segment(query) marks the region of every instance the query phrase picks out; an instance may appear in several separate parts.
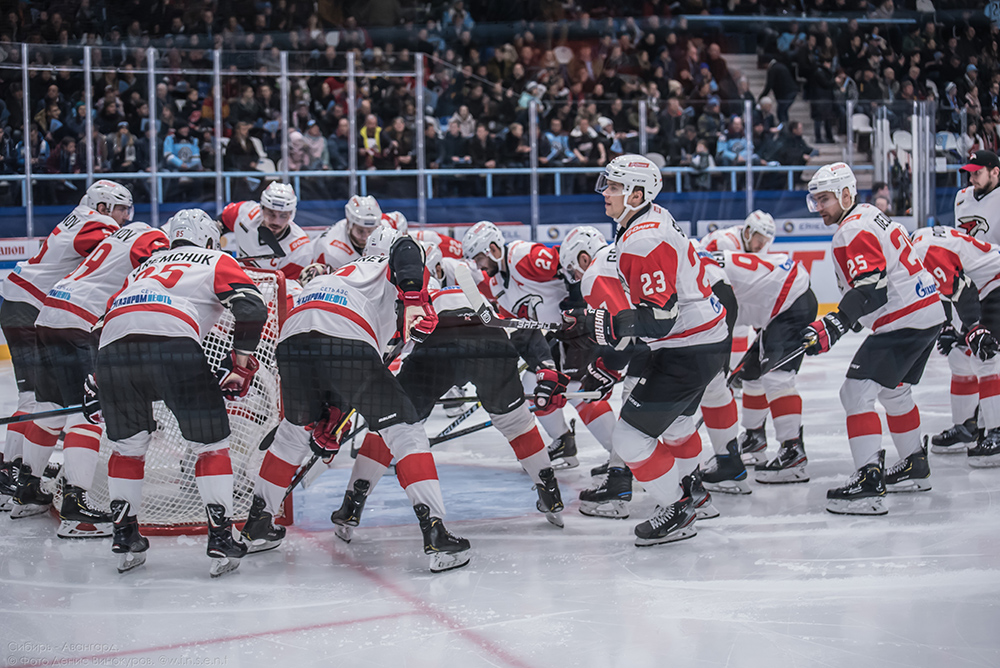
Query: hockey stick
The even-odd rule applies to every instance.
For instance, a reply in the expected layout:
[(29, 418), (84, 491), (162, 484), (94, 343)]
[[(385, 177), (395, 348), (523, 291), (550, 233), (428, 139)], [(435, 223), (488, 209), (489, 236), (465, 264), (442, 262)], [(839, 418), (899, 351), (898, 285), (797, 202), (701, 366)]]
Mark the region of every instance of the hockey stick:
[[(576, 391), (572, 392), (567, 392), (557, 395), (562, 396), (569, 400), (585, 400), (583, 401), (597, 400), (604, 396), (600, 391)], [(465, 403), (474, 401), (476, 402), (480, 401), (479, 397), (473, 396), (468, 397), (454, 397), (446, 399), (438, 399), (435, 403), (461, 402)], [(524, 399), (532, 399), (534, 395), (524, 395)]]
[(472, 276), (470, 269), (465, 264), (458, 264), (455, 269), (456, 279), (463, 293), (469, 301), (473, 309), (480, 320), (485, 326), (501, 328), (558, 330), (563, 328), (563, 323), (550, 323), (518, 318), (506, 318), (496, 314), (481, 294)]
[[(293, 490), (306, 476), (320, 458), (320, 455), (314, 453), (305, 465), (301, 467), (291, 481), (284, 494), (282, 500), (283, 501), (291, 494)], [(338, 423), (334, 431), (334, 435), (339, 435), (351, 418), (357, 411), (353, 408), (345, 414)]]
[(37, 420), (52, 417), (56, 417), (78, 413), (84, 410), (83, 406), (71, 406), (62, 408), (28, 414), (17, 415), (5, 418), (0, 418), (0, 426), (10, 424)]

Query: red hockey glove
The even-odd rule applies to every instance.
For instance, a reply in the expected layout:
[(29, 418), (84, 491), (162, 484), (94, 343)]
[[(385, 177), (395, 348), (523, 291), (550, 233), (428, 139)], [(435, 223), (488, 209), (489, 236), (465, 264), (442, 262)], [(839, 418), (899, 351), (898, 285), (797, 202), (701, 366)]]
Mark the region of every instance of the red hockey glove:
[(315, 454), (324, 459), (331, 458), (339, 451), (344, 435), (350, 431), (351, 423), (349, 416), (344, 414), (339, 408), (332, 406), (327, 406), (319, 420), (305, 427), (312, 432), (309, 444), (311, 449)]
[(965, 340), (972, 353), (982, 361), (986, 361), (994, 357), (1000, 350), (1000, 344), (990, 331), (976, 323), (965, 335)]
[(245, 397), (248, 393), (255, 375), (259, 368), (259, 362), (252, 354), (248, 355), (247, 366), (240, 366), (236, 361), (237, 352), (233, 349), (229, 357), (223, 359), (216, 373), (217, 378), (224, 397), (228, 400), (235, 400)]
[(402, 293), (401, 298), (404, 305), (404, 335), (418, 343), (424, 343), (438, 325), (438, 316), (431, 303), (428, 291), (424, 289), (419, 292), (414, 291)]
[(607, 400), (611, 395), (614, 385), (622, 380), (622, 375), (618, 372), (605, 366), (602, 359), (598, 358), (595, 362), (590, 363), (587, 368), (581, 382), (581, 390), (588, 392), (596, 391), (601, 392), (602, 396), (598, 400)]
[(802, 345), (806, 347), (806, 354), (811, 355), (816, 355), (827, 352), (846, 332), (849, 328), (843, 317), (837, 312), (832, 312), (807, 326), (800, 334)]
[(541, 367), (536, 373), (536, 385), (534, 395), (534, 400), (537, 415), (547, 415), (562, 407), (566, 404), (566, 399), (563, 394), (567, 389), (567, 385), (570, 380), (569, 376), (549, 367)]

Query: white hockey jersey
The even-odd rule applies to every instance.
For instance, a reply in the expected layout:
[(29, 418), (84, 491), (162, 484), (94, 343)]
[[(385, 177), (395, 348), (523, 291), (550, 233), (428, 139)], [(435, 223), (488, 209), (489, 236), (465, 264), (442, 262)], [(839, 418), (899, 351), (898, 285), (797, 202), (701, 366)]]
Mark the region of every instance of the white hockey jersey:
[(581, 280), (581, 293), (589, 308), (599, 308), (604, 309), (614, 314), (630, 308), (629, 302), (619, 278), (617, 264), (617, 250), (612, 244), (599, 250), (593, 257), (590, 265), (585, 272)]
[(762, 329), (775, 317), (786, 310), (801, 296), (810, 289), (809, 273), (800, 263), (794, 262), (787, 254), (760, 254), (723, 251), (723, 269), (734, 292), (738, 306), (737, 324)]
[[(259, 233), (262, 217), (260, 203), (252, 201), (233, 202), (224, 208), (220, 219), (225, 228), (235, 234), (238, 248), (238, 257), (255, 257), (273, 253), (272, 248), (260, 242)], [(248, 265), (263, 269), (274, 270), (281, 270), (287, 279), (296, 279), (303, 268), (311, 263), (313, 254), (309, 237), (293, 220), (278, 241), (280, 246), (285, 253), (284, 257), (248, 261)]]
[(968, 235), (981, 239), (992, 244), (1000, 244), (1000, 186), (977, 200), (973, 187), (969, 186), (959, 191), (956, 195), (954, 208), (955, 222), (955, 227)]
[(744, 252), (745, 251), (741, 237), (743, 225), (730, 226), (732, 227), (718, 229), (705, 235), (698, 244), (701, 249), (709, 252), (728, 251)]
[(418, 241), (425, 242), (429, 242), (439, 247), (444, 258), (462, 259), (463, 255), (463, 250), (461, 242), (449, 236), (430, 230), (418, 230), (408, 233), (411, 237)]
[(295, 306), (288, 314), (281, 330), (279, 342), (300, 333), (317, 332), (343, 339), (366, 341), (381, 355), (397, 330), (397, 307), (398, 289), (389, 279), (388, 257), (381, 256), (361, 258), (338, 269), (334, 273), (314, 278), (295, 299)]
[(105, 312), (109, 299), (119, 291), (130, 273), (154, 253), (169, 248), (169, 242), (163, 232), (144, 223), (131, 223), (103, 240), (71, 274), (57, 283), (49, 292), (35, 325), (56, 329), (74, 329), (90, 331)]
[(339, 268), (357, 260), (361, 257), (361, 253), (354, 246), (348, 234), (348, 225), (346, 219), (342, 219), (325, 231), (313, 241), (312, 252), (312, 262), (326, 264), (335, 269)]
[(647, 211), (632, 221), (616, 242), (619, 276), (632, 305), (647, 304), (663, 307), (676, 298), (677, 317), (670, 333), (662, 339), (645, 339), (651, 349), (691, 346), (722, 342), (729, 336), (724, 307), (713, 294), (704, 264), (693, 243), (686, 237), (667, 210), (652, 203)]
[(265, 303), (258, 289), (232, 256), (220, 250), (183, 246), (156, 253), (130, 274), (122, 290), (113, 297), (104, 320), (100, 347), (131, 334), (192, 338), (201, 342), (219, 319), (226, 307), (225, 303), (235, 294), (254, 296)]
[(832, 241), (834, 262), (840, 294), (845, 294), (855, 286), (855, 280), (876, 271), (885, 271), (889, 301), (874, 312), (860, 318), (861, 324), (879, 333), (907, 328), (926, 329), (944, 322), (944, 314), (934, 279), (924, 267), (904, 227), (893, 222), (873, 205), (863, 203), (855, 206), (838, 226)]
[(3, 283), (3, 296), (5, 300), (27, 303), (40, 310), (48, 292), (56, 283), (77, 268), (83, 258), (90, 254), (99, 243), (120, 228), (115, 220), (83, 205), (78, 205), (65, 219), (58, 224), (44, 242), (35, 256), (30, 259), (19, 262)]
[(562, 320), (560, 303), (569, 296), (567, 286), (559, 271), (558, 249), (548, 248), (543, 244), (519, 240), (507, 244), (505, 251), (506, 257), (506, 271), (500, 271), (485, 284), (480, 284), (480, 289), (499, 304), (501, 315), (544, 322), (558, 323)]
[(983, 298), (1000, 286), (1000, 247), (972, 237), (953, 228), (940, 226), (920, 229), (914, 234), (913, 245), (925, 267), (936, 280), (939, 291), (947, 297), (951, 297), (955, 286), (955, 278), (963, 271), (976, 285), (980, 298)]

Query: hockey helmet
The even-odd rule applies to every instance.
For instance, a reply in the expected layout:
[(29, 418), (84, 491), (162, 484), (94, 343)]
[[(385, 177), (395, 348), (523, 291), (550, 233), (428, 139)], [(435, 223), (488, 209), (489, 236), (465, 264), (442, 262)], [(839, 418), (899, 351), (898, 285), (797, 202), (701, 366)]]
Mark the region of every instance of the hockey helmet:
[(81, 201), (82, 204), (96, 211), (99, 204), (104, 203), (109, 213), (118, 205), (124, 206), (128, 209), (125, 220), (131, 220), (134, 214), (133, 199), (131, 192), (122, 184), (106, 179), (101, 179), (93, 183), (87, 190)]
[(816, 195), (823, 192), (831, 192), (836, 196), (839, 204), (843, 189), (847, 188), (851, 197), (851, 206), (857, 199), (857, 180), (850, 166), (843, 162), (838, 162), (826, 165), (820, 168), (811, 178), (808, 185), (807, 204), (809, 211), (814, 213), (819, 211)]
[(221, 230), (218, 222), (213, 219), (201, 209), (187, 209), (176, 212), (167, 222), (170, 232), (168, 237), (172, 247), (182, 242), (202, 248), (219, 249), (220, 245)]
[[(615, 220), (620, 223), (628, 214), (653, 202), (662, 189), (662, 175), (659, 168), (650, 160), (641, 155), (633, 154), (625, 154), (614, 159), (607, 164), (604, 171), (598, 178), (595, 188), (596, 192), (603, 194), (611, 182), (622, 184), (626, 203), (623, 213)], [(643, 202), (637, 206), (630, 206), (627, 202), (630, 195), (636, 187), (643, 187)]]
[(776, 233), (776, 225), (773, 217), (769, 214), (760, 210), (755, 210), (746, 218), (743, 227), (741, 236), (745, 248), (747, 247), (754, 234), (759, 234), (767, 239), (765, 247), (774, 240)]
[(298, 282), (304, 287), (311, 281), (320, 276), (329, 274), (333, 272), (333, 268), (326, 264), (322, 263), (313, 263), (303, 268), (299, 275)]
[(402, 234), (407, 234), (408, 228), (408, 223), (404, 213), (397, 211), (385, 213), (383, 213), (382, 218), (383, 224), (387, 225), (398, 231)]
[(495, 243), (502, 249), (505, 244), (503, 234), (496, 225), (489, 221), (482, 220), (478, 222), (469, 229), (462, 240), (463, 256), (468, 259), (474, 259), (477, 254), (484, 253), (495, 261), (499, 259), (492, 255), (490, 246)]
[(289, 211), (293, 217), (297, 206), (297, 198), (291, 185), (279, 182), (273, 182), (261, 193), (260, 200), (261, 207), (281, 212)]
[(382, 212), (375, 198), (371, 196), (360, 196), (354, 195), (345, 206), (345, 216), (350, 226), (358, 226), (371, 229), (379, 225), (382, 219)]
[(578, 271), (582, 274), (584, 270), (578, 264), (579, 253), (584, 252), (589, 254), (591, 258), (602, 248), (606, 246), (607, 242), (603, 234), (593, 226), (582, 226), (576, 228), (569, 233), (559, 249), (560, 262), (564, 275), (569, 282), (573, 283), (580, 282), (574, 275)]
[(394, 243), (404, 235), (387, 225), (381, 225), (373, 231), (368, 238), (364, 249), (363, 256), (368, 257), (375, 257), (388, 256), (391, 248)]

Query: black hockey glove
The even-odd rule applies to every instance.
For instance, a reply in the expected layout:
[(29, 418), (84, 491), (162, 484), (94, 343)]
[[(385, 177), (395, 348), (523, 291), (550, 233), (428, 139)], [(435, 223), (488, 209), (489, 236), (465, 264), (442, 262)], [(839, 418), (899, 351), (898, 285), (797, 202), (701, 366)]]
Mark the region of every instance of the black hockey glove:
[(562, 407), (566, 404), (565, 392), (570, 381), (569, 376), (551, 367), (540, 367), (536, 373), (536, 385), (534, 393), (534, 400), (537, 415), (547, 415)]
[(964, 338), (972, 353), (982, 361), (986, 361), (994, 357), (1000, 350), (1000, 342), (985, 328), (976, 323), (968, 332)]
[(611, 313), (604, 309), (577, 308), (562, 312), (564, 326), (563, 331), (567, 333), (582, 336), (586, 336), (600, 345), (615, 347), (620, 341), (620, 337), (616, 336), (614, 329), (613, 317)]
[(964, 340), (952, 324), (948, 323), (943, 326), (939, 335), (936, 345), (938, 350), (942, 355), (947, 356), (956, 345), (960, 346), (964, 344)]
[(601, 393), (601, 397), (597, 401), (606, 400), (611, 396), (614, 385), (622, 380), (622, 375), (618, 372), (605, 366), (602, 358), (598, 358), (597, 360), (589, 364), (581, 381), (581, 389), (587, 392), (596, 391)]
[(806, 354), (811, 355), (816, 355), (827, 352), (850, 328), (845, 319), (839, 312), (834, 311), (807, 326), (800, 334), (802, 345), (806, 347)]
[(90, 423), (96, 425), (101, 425), (104, 421), (99, 399), (98, 388), (94, 374), (92, 373), (87, 375), (84, 385), (83, 412), (84, 418)]

